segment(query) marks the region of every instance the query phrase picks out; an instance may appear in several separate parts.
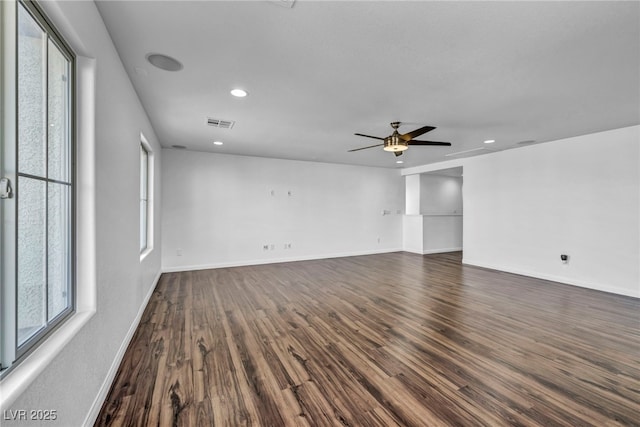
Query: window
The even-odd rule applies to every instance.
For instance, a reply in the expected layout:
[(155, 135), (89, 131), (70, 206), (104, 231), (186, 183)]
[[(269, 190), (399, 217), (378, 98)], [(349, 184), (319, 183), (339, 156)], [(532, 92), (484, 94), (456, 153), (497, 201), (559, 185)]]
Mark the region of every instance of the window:
[[(0, 325), (1, 345), (0, 360), (3, 369), (13, 366), (57, 326), (73, 313), (75, 305), (75, 218), (74, 211), (75, 189), (74, 105), (73, 100), (74, 70), (74, 55), (37, 7), (32, 2), (16, 2), (12, 15), (15, 19), (10, 28), (15, 29), (16, 51), (3, 51), (3, 55), (15, 61), (15, 92), (3, 89), (3, 105), (15, 105), (14, 110), (3, 114), (2, 155), (1, 172), (13, 188), (11, 197), (5, 193), (0, 211), (2, 215), (2, 275), (1, 302), (2, 316)], [(7, 68), (3, 68), (3, 83), (7, 84)]]
[(149, 145), (143, 135), (141, 135), (140, 154), (140, 251), (143, 257), (153, 249), (153, 205), (152, 201), (153, 191), (153, 155)]

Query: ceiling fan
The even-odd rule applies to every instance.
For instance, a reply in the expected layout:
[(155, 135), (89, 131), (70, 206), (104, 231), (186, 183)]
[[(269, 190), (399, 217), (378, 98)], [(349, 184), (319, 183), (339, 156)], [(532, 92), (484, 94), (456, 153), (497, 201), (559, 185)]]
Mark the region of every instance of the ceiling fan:
[(380, 146), (384, 146), (383, 150), (393, 152), (395, 156), (399, 156), (403, 154), (403, 151), (407, 150), (409, 145), (424, 146), (451, 146), (451, 143), (447, 142), (427, 141), (420, 141), (412, 139), (437, 128), (430, 126), (425, 126), (405, 134), (399, 134), (398, 129), (402, 122), (393, 122), (389, 124), (394, 130), (393, 134), (385, 138), (357, 133), (354, 135), (376, 139), (384, 141), (384, 143), (350, 150), (347, 151), (350, 152), (357, 151)]

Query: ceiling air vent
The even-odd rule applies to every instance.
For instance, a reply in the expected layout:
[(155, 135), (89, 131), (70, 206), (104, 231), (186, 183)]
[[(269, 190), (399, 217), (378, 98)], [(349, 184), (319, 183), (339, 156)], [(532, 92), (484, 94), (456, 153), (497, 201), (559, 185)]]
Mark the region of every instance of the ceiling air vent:
[(235, 121), (226, 120), (211, 118), (207, 118), (207, 125), (215, 127), (225, 129), (232, 129), (235, 123)]

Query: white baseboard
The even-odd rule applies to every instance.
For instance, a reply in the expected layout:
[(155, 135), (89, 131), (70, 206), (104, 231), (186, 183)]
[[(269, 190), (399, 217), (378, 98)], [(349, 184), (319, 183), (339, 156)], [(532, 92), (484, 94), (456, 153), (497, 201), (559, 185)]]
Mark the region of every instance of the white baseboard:
[(389, 248), (382, 250), (358, 251), (354, 252), (338, 253), (333, 254), (317, 255), (290, 257), (269, 259), (264, 259), (240, 261), (217, 263), (179, 266), (163, 267), (161, 272), (176, 272), (200, 270), (235, 267), (270, 264), (279, 263), (303, 261), (346, 257), (368, 255), (396, 252), (404, 250), (400, 248)]
[(454, 252), (458, 252), (463, 250), (463, 248), (461, 247), (452, 247), (454, 248), (450, 248), (432, 249), (425, 250), (421, 253), (424, 255), (431, 254), (443, 253)]
[(480, 267), (495, 270), (541, 279), (579, 287), (610, 293), (638, 298), (640, 298), (640, 289), (635, 291), (627, 289), (589, 282), (582, 281), (560, 276), (553, 275), (506, 266), (479, 262), (475, 260), (471, 260), (463, 257), (462, 264)]
[(93, 426), (98, 417), (103, 404), (109, 392), (123, 358), (133, 336), (138, 327), (143, 314), (163, 272), (159, 271), (154, 279), (153, 284), (150, 288), (141, 305), (136, 316), (129, 329), (115, 357), (104, 381), (82, 425), (88, 427)]
[(461, 247), (455, 247), (451, 248), (447, 248), (433, 249), (422, 250), (404, 249), (405, 252), (408, 252), (420, 255), (435, 254), (441, 253), (456, 252), (461, 251), (464, 249)]

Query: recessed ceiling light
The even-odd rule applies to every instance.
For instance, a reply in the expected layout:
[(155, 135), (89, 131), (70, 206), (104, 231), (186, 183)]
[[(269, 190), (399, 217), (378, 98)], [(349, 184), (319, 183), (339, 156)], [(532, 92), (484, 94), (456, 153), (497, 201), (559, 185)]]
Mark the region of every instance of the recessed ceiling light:
[(146, 56), (146, 58), (149, 62), (156, 67), (166, 71), (177, 71), (182, 70), (183, 66), (180, 62), (173, 58), (166, 55), (154, 53), (151, 53)]
[(397, 160), (396, 163), (398, 164), (402, 164), (405, 163), (401, 160)]
[(230, 91), (231, 94), (236, 97), (245, 97), (249, 94), (245, 90), (236, 88)]
[(489, 140), (485, 140), (484, 143), (486, 144), (490, 144), (495, 142), (495, 140), (491, 139)]
[(219, 146), (223, 145), (223, 142), (219, 141), (214, 141), (213, 144)]

